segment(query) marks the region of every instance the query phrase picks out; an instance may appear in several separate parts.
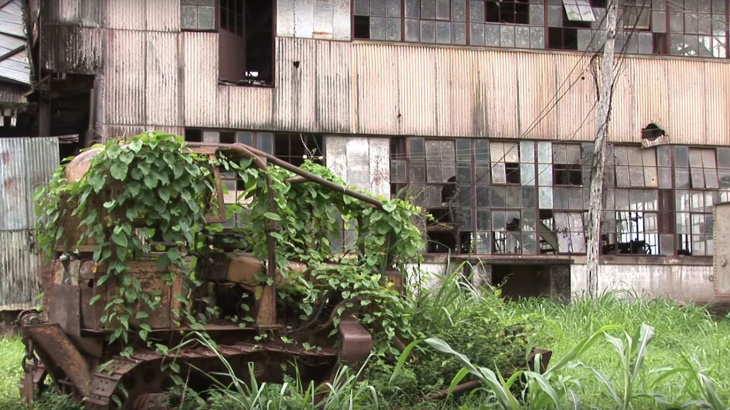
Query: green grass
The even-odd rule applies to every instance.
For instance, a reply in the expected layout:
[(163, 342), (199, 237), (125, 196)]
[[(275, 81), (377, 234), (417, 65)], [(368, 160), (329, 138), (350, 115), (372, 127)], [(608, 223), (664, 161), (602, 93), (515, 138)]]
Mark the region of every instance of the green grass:
[[(719, 320), (712, 318), (705, 308), (696, 306), (679, 306), (673, 302), (665, 300), (634, 300), (628, 301), (625, 294), (615, 293), (592, 300), (579, 300), (567, 305), (548, 299), (532, 299), (506, 305), (505, 314), (525, 317), (529, 324), (534, 326), (536, 346), (553, 350), (553, 361), (558, 360), (572, 350), (579, 340), (587, 337), (604, 325), (618, 325), (631, 334), (637, 334), (643, 322), (655, 328), (656, 335), (649, 345), (644, 364), (643, 380), (646, 387), (684, 404), (692, 399), (684, 379), (679, 374), (667, 378), (655, 385), (650, 385), (652, 380), (657, 379), (660, 368), (685, 366), (682, 357), (696, 357), (704, 372), (714, 380), (716, 391), (724, 402), (730, 401), (730, 320), (727, 316)], [(615, 381), (619, 380), (620, 358), (607, 341), (601, 341), (578, 360), (601, 371)], [(585, 369), (566, 369), (562, 374), (580, 378), (583, 389), (580, 394), (584, 404), (601, 408), (607, 399), (606, 388)]]
[[(714, 390), (722, 403), (730, 403), (730, 317), (714, 318), (703, 308), (695, 306), (681, 306), (666, 300), (635, 300), (622, 293), (613, 293), (593, 300), (580, 300), (567, 304), (545, 299), (532, 299), (511, 303), (491, 305), (505, 322), (522, 324), (534, 335), (533, 346), (553, 350), (553, 365), (576, 348), (578, 343), (606, 325), (620, 326), (636, 341), (642, 324), (647, 324), (655, 328), (655, 335), (649, 344), (640, 375), (632, 388), (636, 392), (657, 392), (674, 404), (682, 404), (701, 398), (703, 389), (689, 373), (675, 373), (663, 379), (659, 376), (669, 368), (693, 367), (714, 380)], [(0, 409), (15, 409), (23, 407), (18, 392), (18, 383), (22, 374), (20, 363), (24, 348), (18, 338), (0, 339)], [(601, 383), (587, 367), (567, 367), (561, 369), (551, 383), (559, 387), (560, 379), (579, 380), (574, 390), (580, 397), (584, 408), (613, 408), (606, 385)], [(612, 386), (620, 390), (623, 381), (621, 357), (605, 337), (601, 336), (586, 352), (576, 359), (606, 376)], [(461, 402), (460, 409), (481, 408), (485, 402), (485, 396), (478, 394)], [(648, 398), (633, 402), (633, 408), (666, 408)], [(453, 403), (425, 404), (421, 408), (457, 408)], [(370, 402), (369, 408), (391, 408), (381, 400), (376, 407)], [(458, 352), (468, 347), (452, 343), (451, 347)], [(611, 332), (615, 337), (628, 340), (622, 332)], [(491, 367), (493, 363), (473, 363), (482, 366)], [(374, 380), (369, 380), (368, 386), (377, 386)], [(372, 392), (368, 389), (361, 398), (369, 396)], [(695, 363), (683, 358), (697, 358)]]
[(19, 409), (23, 407), (19, 391), (19, 383), (22, 377), (21, 360), (24, 354), (24, 348), (19, 338), (15, 337), (0, 339), (0, 409), (4, 410)]

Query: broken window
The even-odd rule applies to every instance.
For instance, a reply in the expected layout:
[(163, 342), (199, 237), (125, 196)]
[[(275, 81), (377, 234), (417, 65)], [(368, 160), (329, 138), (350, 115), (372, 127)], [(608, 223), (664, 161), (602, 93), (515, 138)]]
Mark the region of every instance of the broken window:
[(644, 189), (616, 189), (609, 193), (606, 205), (606, 223), (602, 224), (601, 247), (602, 254), (631, 254), (662, 255), (659, 239), (660, 229), (660, 199), (658, 190)]
[(709, 149), (689, 148), (689, 154), (690, 184), (691, 188), (698, 189), (716, 189), (719, 187), (718, 182), (717, 166), (714, 149)]
[(219, 0), (218, 9), (219, 81), (224, 84), (233, 85), (267, 85), (273, 83), (273, 43), (274, 39), (273, 24), (273, 0)]
[(490, 154), (491, 166), (492, 182), (496, 184), (520, 184), (520, 170), (519, 151), (518, 144), (514, 142), (490, 142)]
[(717, 199), (717, 191), (677, 190), (675, 202), (676, 206), (676, 230), (678, 239), (677, 250), (678, 255), (713, 255), (713, 219), (712, 208)]
[(670, 55), (704, 57), (727, 58), (727, 34), (726, 19), (727, 5), (726, 1), (692, 0), (673, 0), (667, 2), (668, 25), (667, 29), (669, 42), (668, 49)]
[(584, 216), (584, 212), (570, 212), (541, 210), (539, 229), (540, 235), (540, 245), (541, 253), (585, 253), (586, 247), (585, 239)]
[(654, 148), (645, 149), (635, 146), (613, 146), (613, 158), (616, 182), (616, 186), (620, 188), (625, 187), (658, 187), (658, 179), (656, 159), (656, 152)]
[(216, 29), (215, 4), (216, 0), (181, 0), (181, 27), (183, 30), (196, 31), (213, 31)]
[(623, 7), (623, 28), (631, 30), (647, 30), (650, 28), (651, 14), (651, 0), (624, 0)]
[(553, 177), (555, 185), (564, 185), (581, 186), (583, 183), (583, 165), (581, 162), (581, 146), (577, 144), (553, 144)]
[(529, 0), (487, 0), (485, 3), (485, 20), (488, 22), (506, 23), (515, 24), (529, 24), (530, 20)]
[(567, 19), (571, 21), (591, 22), (596, 20), (594, 15), (591, 6), (587, 0), (562, 0), (564, 9), (565, 9)]
[(355, 0), (353, 10), (354, 15), (353, 38), (358, 39), (369, 39), (376, 40), (397, 41), (401, 41), (402, 23), (402, 5), (401, 0)]
[(301, 166), (307, 160), (317, 163), (322, 164), (324, 157), (324, 149), (321, 135), (297, 133), (278, 133), (274, 135), (274, 155), (278, 158), (282, 159), (296, 166)]

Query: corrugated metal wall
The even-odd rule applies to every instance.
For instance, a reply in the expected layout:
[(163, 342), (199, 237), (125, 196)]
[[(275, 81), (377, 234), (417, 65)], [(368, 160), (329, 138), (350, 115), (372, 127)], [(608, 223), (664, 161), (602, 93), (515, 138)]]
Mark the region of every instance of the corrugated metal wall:
[(39, 281), (41, 270), (41, 260), (36, 245), (34, 231), (36, 220), (32, 196), (35, 189), (46, 184), (59, 162), (58, 138), (0, 138), (0, 310), (14, 310), (30, 308), (36, 305), (35, 298), (39, 291)]
[[(199, 127), (273, 130), (347, 134), (590, 140), (593, 136), (596, 92), (589, 58), (573, 53), (362, 42), (350, 43), (350, 0), (277, 0), (275, 88), (218, 86), (218, 39), (216, 33), (180, 32), (180, 0), (133, 0), (134, 8), (122, 0), (107, 0), (100, 2), (59, 0), (49, 30), (56, 30), (46, 41), (47, 67), (69, 72), (94, 72), (104, 74), (104, 114), (106, 130)], [(674, 143), (730, 145), (730, 116), (725, 115), (730, 104), (730, 65), (722, 61), (672, 58), (628, 57), (621, 60), (617, 80), (610, 139), (617, 142), (639, 142), (641, 128), (653, 121), (666, 130)]]
[[(321, 41), (308, 39), (278, 38), (276, 43), (277, 67), (275, 89), (217, 86), (217, 36), (211, 33), (184, 33), (185, 80), (185, 124), (194, 127), (244, 128), (356, 134), (591, 140), (595, 131), (596, 99), (595, 83), (589, 59), (574, 54), (411, 46), (405, 45)], [(640, 129), (653, 122), (666, 129), (673, 143), (730, 145), (728, 108), (730, 95), (726, 92), (730, 81), (730, 66), (723, 62), (629, 57), (621, 61), (616, 88), (610, 139), (617, 142), (640, 142)]]

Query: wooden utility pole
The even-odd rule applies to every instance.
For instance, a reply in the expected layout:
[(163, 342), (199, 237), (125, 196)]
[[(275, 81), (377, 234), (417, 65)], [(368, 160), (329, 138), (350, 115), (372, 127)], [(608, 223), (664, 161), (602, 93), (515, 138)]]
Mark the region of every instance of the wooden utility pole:
[(590, 186), (589, 208), (587, 229), (587, 247), (586, 270), (589, 294), (593, 297), (598, 294), (598, 267), (601, 239), (600, 227), (603, 208), (603, 188), (605, 161), (605, 154), (607, 146), (608, 124), (610, 116), (614, 77), (614, 63), (618, 8), (618, 0), (609, 0), (606, 17), (607, 21), (605, 42), (603, 51), (599, 97), (598, 102), (598, 111), (596, 119), (596, 126), (595, 143)]

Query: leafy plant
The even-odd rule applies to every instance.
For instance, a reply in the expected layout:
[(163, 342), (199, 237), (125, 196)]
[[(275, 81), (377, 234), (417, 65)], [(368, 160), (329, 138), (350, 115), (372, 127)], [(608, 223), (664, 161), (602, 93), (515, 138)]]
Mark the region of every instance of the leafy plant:
[[(185, 251), (194, 251), (197, 244), (196, 237), (202, 230), (206, 213), (209, 209), (211, 194), (215, 192), (210, 160), (204, 155), (190, 153), (181, 137), (157, 132), (148, 132), (134, 137), (124, 144), (114, 141), (90, 149), (98, 151), (90, 158), (88, 171), (78, 180), (69, 181), (64, 178), (65, 166), (59, 168), (46, 188), (40, 189), (35, 196), (37, 203), (39, 243), (49, 255), (57, 246), (70, 252), (90, 241), (94, 246), (93, 260), (97, 265), (105, 268), (96, 283), (98, 287), (110, 282), (119, 292), (106, 296), (101, 322), (113, 329), (111, 341), (121, 337), (126, 344), (132, 321), (143, 321), (161, 302), (160, 292), (144, 289), (138, 278), (130, 273), (130, 261), (141, 259), (156, 252), (157, 266), (170, 272), (162, 277), (169, 284), (180, 274), (194, 281), (190, 264), (185, 257)], [(144, 340), (151, 329), (148, 325), (140, 323), (140, 335)], [(170, 246), (152, 245), (155, 240), (175, 245)], [(97, 295), (91, 303), (100, 301), (103, 295)], [(64, 232), (70, 227), (80, 233)], [(181, 302), (187, 300), (181, 295), (175, 295)]]

